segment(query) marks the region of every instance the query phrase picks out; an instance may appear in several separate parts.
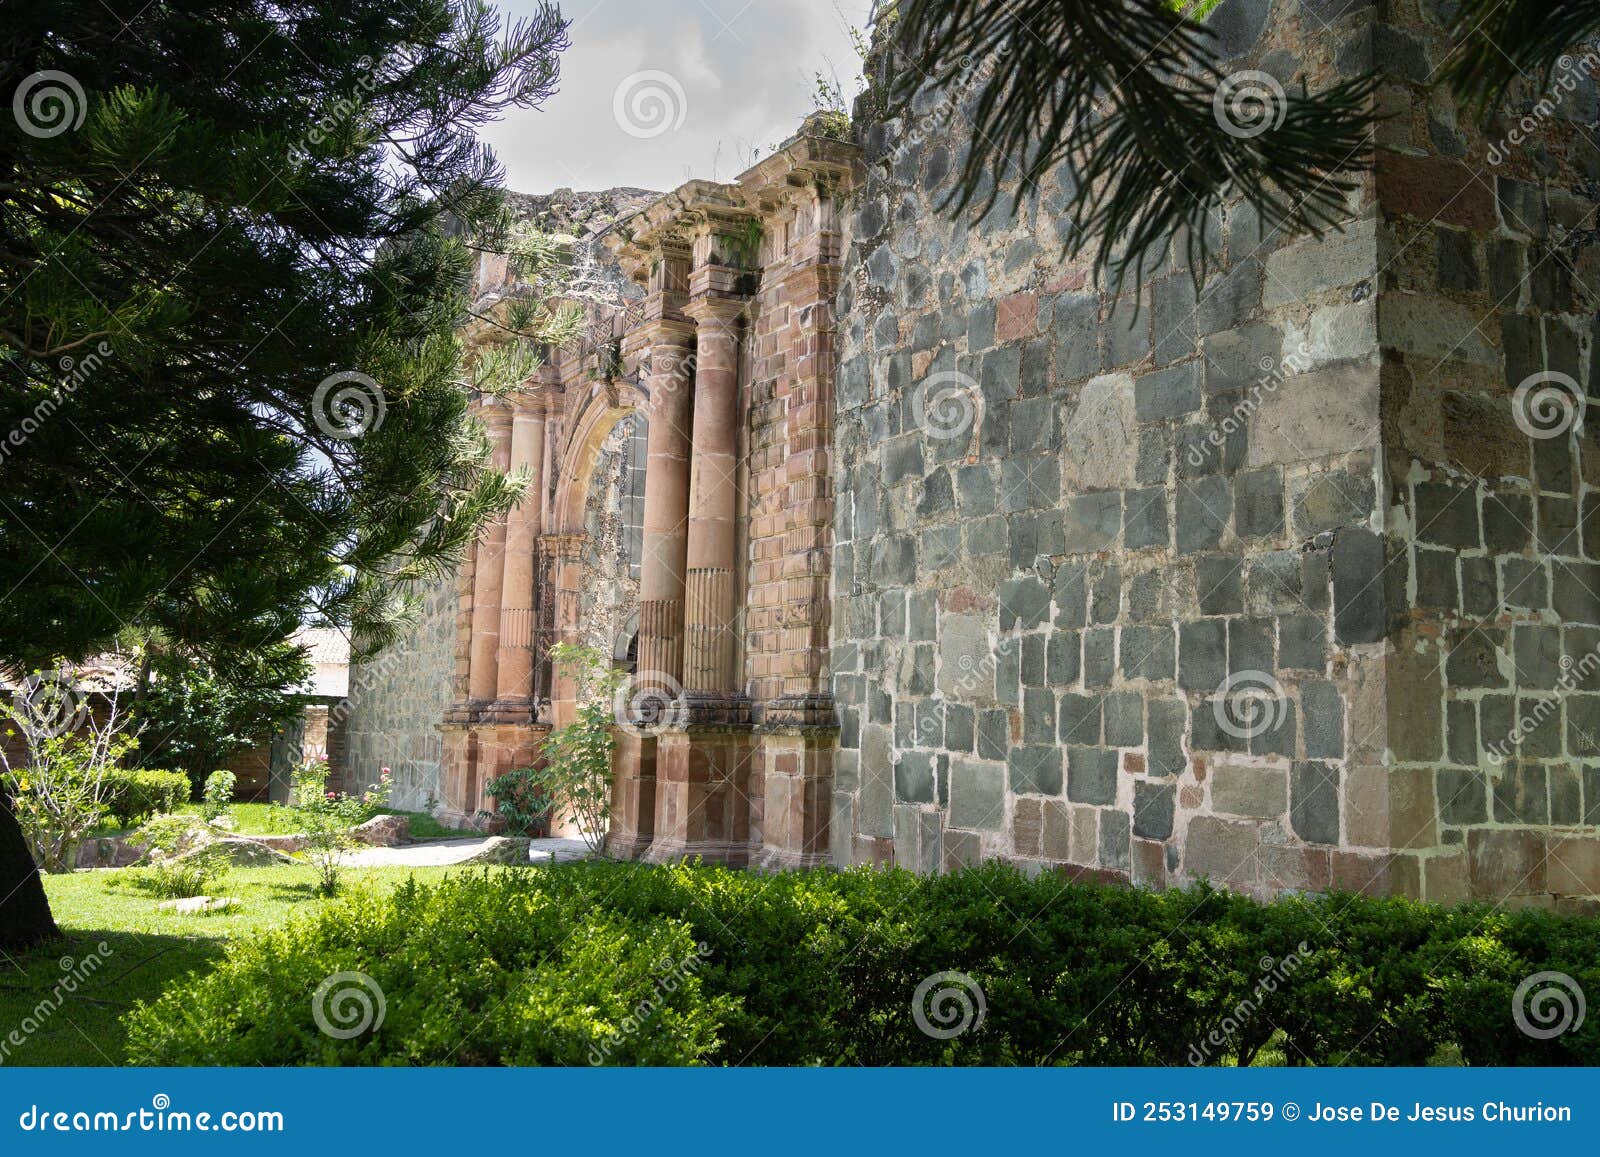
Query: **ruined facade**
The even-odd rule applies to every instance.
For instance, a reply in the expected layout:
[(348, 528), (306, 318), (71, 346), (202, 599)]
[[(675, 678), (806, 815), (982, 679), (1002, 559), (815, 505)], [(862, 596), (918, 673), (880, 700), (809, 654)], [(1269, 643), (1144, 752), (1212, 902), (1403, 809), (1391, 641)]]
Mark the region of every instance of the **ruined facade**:
[(1349, 198), (1346, 227), (1317, 239), (1288, 235), (1240, 204), (1210, 222), (1222, 259), (1201, 281), (1167, 253), (1139, 284), (1109, 290), (1060, 253), (1064, 173), (981, 216), (954, 219), (938, 207), (963, 159), (964, 117), (930, 94), (899, 121), (859, 125), (860, 146), (805, 132), (732, 183), (691, 182), (599, 234), (639, 293), (605, 342), (564, 354), (508, 409), (485, 408), (503, 463), (536, 465), (538, 495), (482, 540), (454, 595), (454, 682), (448, 710), (417, 722), (441, 735), (440, 797), (448, 809), (476, 812), (487, 776), (514, 764), (567, 708), (559, 680), (539, 681), (541, 641), (580, 635), (592, 476), (607, 435), (630, 414), (645, 420), (636, 607), (624, 608), (614, 654), (634, 666), (636, 695), (622, 712), (612, 845), (617, 854), (788, 866), (892, 862), (928, 872), (991, 857), (1157, 886), (1205, 877), (1257, 894), (1342, 887), (1446, 901), (1475, 897), (1564, 906), (1600, 898), (1600, 523), (1591, 517), (1600, 452), (1583, 408), (1600, 383), (1595, 366), (1595, 87), (1586, 68), (1534, 115), (1482, 133), (1429, 80), (1449, 49), (1436, 4), (1229, 0), (1211, 18), (1229, 67), (1292, 87), (1380, 69), (1378, 157)]

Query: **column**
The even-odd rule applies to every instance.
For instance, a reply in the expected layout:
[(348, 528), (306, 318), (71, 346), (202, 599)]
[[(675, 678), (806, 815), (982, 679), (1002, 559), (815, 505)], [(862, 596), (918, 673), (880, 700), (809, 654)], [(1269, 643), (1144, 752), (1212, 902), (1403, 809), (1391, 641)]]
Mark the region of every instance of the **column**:
[[(686, 321), (659, 319), (649, 323), (648, 434), (640, 584), (640, 622), (636, 687), (674, 698), (681, 689), (684, 588), (687, 552), (690, 439), (693, 407), (692, 362), (689, 351), (693, 330)], [(654, 840), (657, 799), (657, 743), (653, 735), (619, 728), (616, 738), (611, 826), (607, 849), (615, 856), (635, 857), (647, 852)]]
[(741, 300), (706, 299), (693, 302), (684, 311), (697, 322), (695, 381), (689, 497), (683, 683), (692, 712), (696, 702), (724, 704), (736, 695), (741, 684), (734, 669), (735, 594), (737, 590), (736, 525), (737, 509), (738, 343)]
[(656, 322), (651, 342), (648, 413), (649, 421), (640, 581), (640, 625), (638, 675), (641, 682), (656, 682), (675, 690), (681, 683), (683, 672), (682, 632), (687, 552), (691, 438), (693, 406), (693, 361), (689, 355), (693, 331), (686, 323)]
[(535, 628), (534, 579), (536, 545), (542, 528), (542, 495), (548, 484), (543, 472), (547, 405), (542, 395), (531, 395), (518, 400), (512, 420), (510, 446), (511, 470), (527, 470), (532, 477), (524, 499), (507, 515), (497, 659), (497, 689), (493, 715), (501, 723), (525, 723), (532, 720), (532, 671)]
[[(507, 521), (501, 516), (490, 523), (479, 538), (475, 566), (471, 649), (469, 679), (469, 702), (479, 711), (495, 699), (498, 688), (498, 659)], [(493, 449), (492, 468), (504, 472), (510, 469), (511, 451), (511, 410), (498, 401), (485, 404), (483, 415)]]

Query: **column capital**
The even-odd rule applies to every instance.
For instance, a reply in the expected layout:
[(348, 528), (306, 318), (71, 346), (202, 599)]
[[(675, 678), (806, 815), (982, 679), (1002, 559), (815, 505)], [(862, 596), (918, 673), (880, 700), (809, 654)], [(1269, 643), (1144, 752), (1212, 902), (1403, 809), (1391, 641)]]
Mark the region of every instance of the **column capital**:
[(750, 299), (742, 295), (730, 296), (707, 294), (693, 298), (684, 307), (682, 312), (696, 323), (697, 332), (702, 332), (707, 326), (725, 325), (729, 326), (738, 321), (748, 307)]

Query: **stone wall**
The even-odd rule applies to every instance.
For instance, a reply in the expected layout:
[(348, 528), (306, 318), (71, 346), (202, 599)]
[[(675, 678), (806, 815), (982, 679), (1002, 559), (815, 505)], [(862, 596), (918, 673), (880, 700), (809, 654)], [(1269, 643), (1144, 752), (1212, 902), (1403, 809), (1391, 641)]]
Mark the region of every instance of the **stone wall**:
[[(1495, 767), (1483, 755), (1490, 736), (1511, 731), (1519, 687), (1552, 695), (1563, 664), (1593, 646), (1599, 578), (1584, 561), (1577, 437), (1532, 440), (1512, 422), (1512, 389), (1541, 364), (1581, 377), (1593, 307), (1575, 288), (1586, 249), (1546, 267), (1539, 259), (1594, 208), (1558, 188), (1593, 166), (1591, 144), (1559, 161), (1530, 149), (1521, 179), (1494, 173), (1446, 103), (1422, 87), (1445, 50), (1433, 7), (1282, 0), (1228, 0), (1213, 17), (1230, 68), (1269, 71), (1287, 88), (1382, 68), (1383, 160), (1350, 195), (1345, 229), (1319, 239), (1291, 238), (1240, 204), (1210, 223), (1223, 259), (1201, 282), (1170, 256), (1149, 264), (1142, 286), (1109, 290), (1060, 256), (1059, 211), (1070, 189), (1058, 172), (1012, 213), (1008, 194), (985, 217), (952, 221), (937, 208), (963, 161), (963, 122), (926, 93), (906, 119), (868, 128), (868, 178), (848, 233), (838, 385), (832, 663), (842, 722), (831, 839), (836, 862), (891, 861), (928, 871), (992, 856), (1158, 885), (1206, 876), (1255, 893), (1336, 886), (1423, 895), (1593, 895), (1595, 776), (1573, 760), (1590, 754), (1593, 670), (1523, 752), (1535, 761)], [(1582, 867), (1548, 879), (1544, 853), (1558, 844)]]
[(438, 728), (452, 699), (452, 680), (456, 667), (458, 581), (453, 576), (425, 592), (421, 617), (407, 636), (366, 664), (351, 664), (348, 698), (330, 712), (330, 726), (343, 721), (348, 783), (362, 785), (376, 782), (381, 768), (390, 767), (394, 784), (392, 806), (421, 811), (441, 800), (441, 738)]

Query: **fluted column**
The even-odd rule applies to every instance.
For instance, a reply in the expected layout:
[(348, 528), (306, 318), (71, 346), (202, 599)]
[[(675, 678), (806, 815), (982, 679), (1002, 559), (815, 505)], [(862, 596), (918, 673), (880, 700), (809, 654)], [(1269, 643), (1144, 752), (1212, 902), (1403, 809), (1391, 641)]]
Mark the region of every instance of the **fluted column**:
[[(469, 681), (469, 699), (474, 707), (482, 709), (495, 699), (498, 688), (498, 658), (507, 522), (503, 516), (490, 522), (478, 540), (475, 569)], [(484, 406), (482, 413), (493, 449), (491, 466), (504, 473), (511, 467), (511, 410), (503, 402), (491, 401)]]
[(640, 583), (640, 623), (638, 669), (640, 683), (681, 684), (686, 559), (687, 555), (693, 391), (693, 363), (688, 354), (693, 330), (684, 323), (659, 321), (651, 334), (648, 414), (649, 430), (646, 469)]
[(542, 494), (548, 485), (543, 475), (545, 431), (547, 413), (545, 399), (537, 395), (519, 399), (511, 421), (510, 462), (512, 470), (525, 469), (533, 476), (524, 499), (507, 514), (497, 664), (496, 718), (502, 722), (526, 722), (532, 719), (532, 673), (535, 626), (534, 589), (535, 546), (542, 528)]
[(739, 300), (706, 299), (692, 302), (684, 311), (697, 322), (695, 379), (689, 497), (683, 683), (690, 699), (724, 699), (734, 695), (739, 685), (734, 668), (736, 565), (738, 377), (738, 319), (743, 307)]

